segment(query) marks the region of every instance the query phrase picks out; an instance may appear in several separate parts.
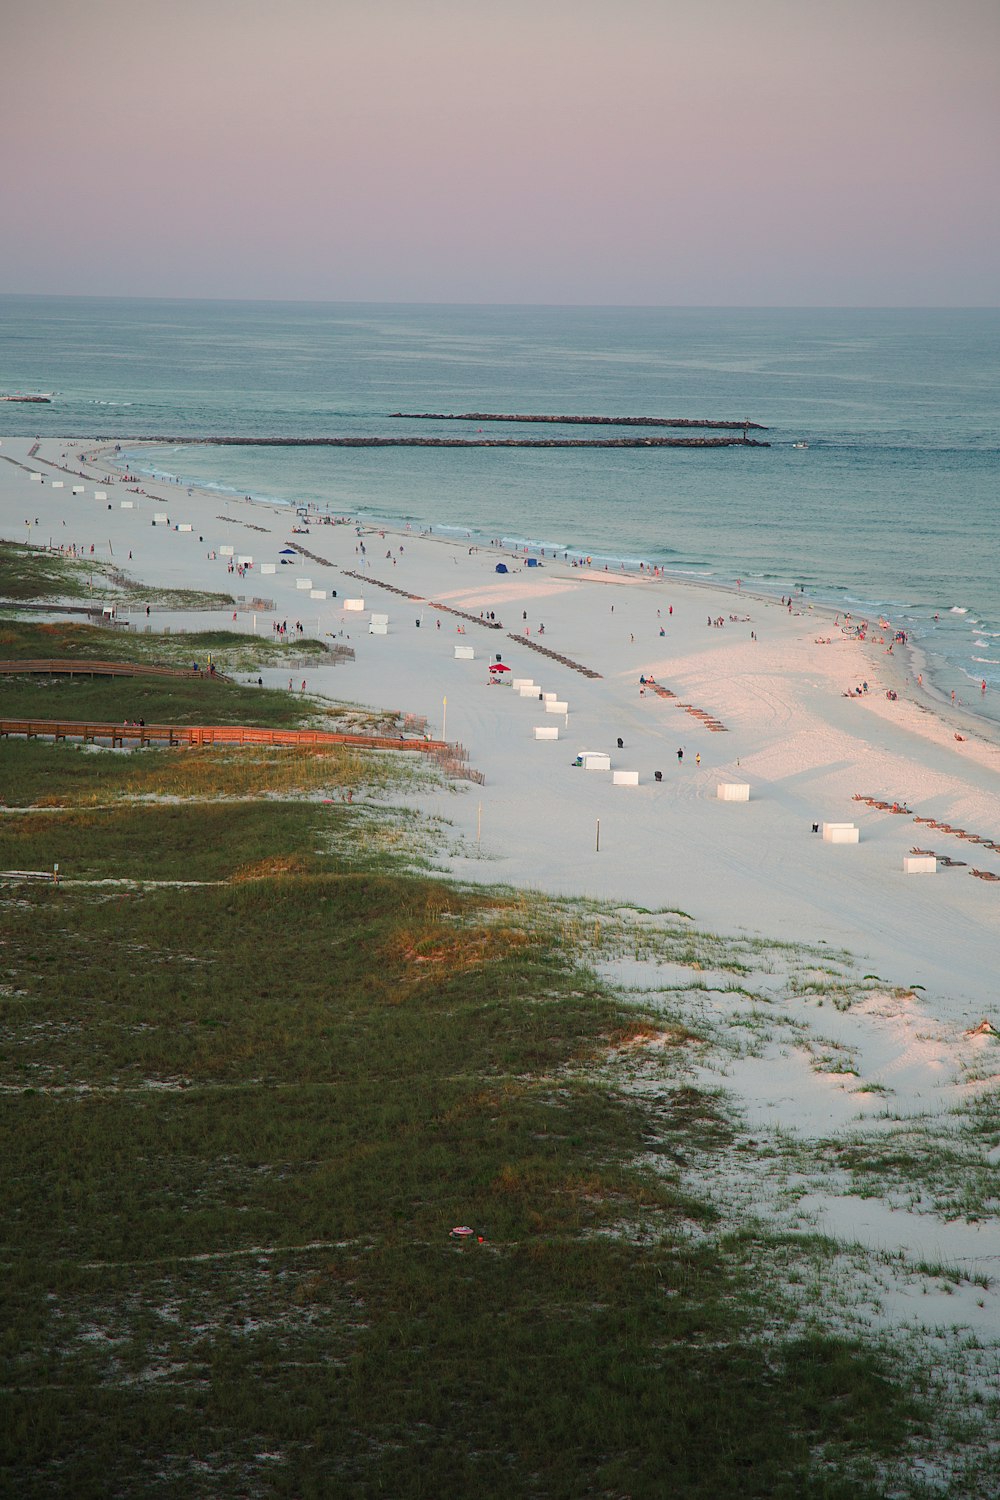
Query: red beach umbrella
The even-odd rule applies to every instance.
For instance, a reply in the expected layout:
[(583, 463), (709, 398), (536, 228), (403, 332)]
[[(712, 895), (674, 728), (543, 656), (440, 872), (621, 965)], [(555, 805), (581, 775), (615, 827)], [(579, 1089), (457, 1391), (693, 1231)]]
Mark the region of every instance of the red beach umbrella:
[(509, 667), (501, 662), (497, 662), (490, 665), (489, 670), (492, 673), (503, 673), (511, 670)]

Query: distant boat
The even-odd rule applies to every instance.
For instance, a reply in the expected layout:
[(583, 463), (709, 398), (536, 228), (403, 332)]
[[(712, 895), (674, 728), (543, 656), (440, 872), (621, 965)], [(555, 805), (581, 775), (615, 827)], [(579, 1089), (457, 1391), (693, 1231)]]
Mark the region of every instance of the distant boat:
[(807, 449), (809, 446), (808, 442), (798, 441), (792, 444), (793, 448), (798, 449)]

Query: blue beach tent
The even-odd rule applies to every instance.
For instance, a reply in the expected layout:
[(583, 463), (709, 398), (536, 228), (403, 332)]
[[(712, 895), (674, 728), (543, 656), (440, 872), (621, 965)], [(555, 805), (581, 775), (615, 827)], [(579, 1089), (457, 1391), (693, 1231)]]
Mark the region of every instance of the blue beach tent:
[(499, 574), (504, 574), (508, 573), (508, 569), (505, 563), (498, 563), (495, 568), (495, 572)]

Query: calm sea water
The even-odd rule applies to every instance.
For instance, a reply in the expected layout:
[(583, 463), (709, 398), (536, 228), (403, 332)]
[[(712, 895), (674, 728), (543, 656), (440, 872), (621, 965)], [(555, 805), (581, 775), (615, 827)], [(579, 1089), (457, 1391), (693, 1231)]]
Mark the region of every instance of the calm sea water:
[[(975, 707), (1000, 714), (1000, 311), (608, 309), (232, 303), (0, 297), (0, 390), (56, 392), (51, 406), (0, 405), (0, 433), (93, 436), (463, 434), (461, 426), (394, 422), (392, 411), (502, 411), (742, 418), (766, 424), (771, 448), (708, 450), (313, 450), (192, 447), (180, 443), (128, 450), (138, 466), (254, 497), (309, 502), (364, 518), (572, 549), (612, 562), (645, 560), (684, 573), (781, 592), (802, 584), (806, 597), (862, 612), (885, 611), (928, 649), (936, 681)], [(498, 436), (527, 436), (531, 428), (493, 428)], [(977, 685), (985, 677), (991, 690), (983, 704)]]

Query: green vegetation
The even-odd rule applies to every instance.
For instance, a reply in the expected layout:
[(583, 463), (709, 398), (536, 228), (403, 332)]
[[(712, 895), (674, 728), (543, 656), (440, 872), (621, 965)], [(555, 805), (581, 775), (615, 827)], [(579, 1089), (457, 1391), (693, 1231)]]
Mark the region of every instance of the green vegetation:
[(31, 601), (41, 599), (66, 599), (83, 598), (89, 594), (88, 572), (81, 563), (62, 555), (39, 551), (24, 545), (0, 540), (0, 599), (7, 601)]
[[(6, 1142), (6, 1484), (20, 1493), (440, 1493), (444, 1486), (491, 1495), (611, 1493), (696, 1495), (809, 1493), (813, 1452), (887, 1454), (904, 1441), (916, 1408), (876, 1355), (837, 1338), (760, 1342), (765, 1314), (741, 1267), (690, 1237), (689, 1226), (713, 1221), (712, 1207), (686, 1193), (663, 1155), (673, 1143), (723, 1149), (729, 1128), (711, 1098), (679, 1091), (660, 1121), (655, 1166), (647, 1151), (648, 1109), (587, 1076), (585, 1057), (633, 1032), (635, 1019), (521, 922), (518, 906), (416, 878), (344, 873), (321, 851), (325, 820), (351, 818), (347, 806), (240, 804), (123, 810), (85, 820), (26, 815), (5, 820), (4, 864), (31, 826), (43, 864), (58, 850), (72, 876), (219, 882), (135, 890), (86, 885), (19, 889), (5, 901), (2, 1097)], [(483, 1230), (486, 1243), (451, 1243), (448, 1231), (461, 1222)]]
[[(761, 972), (760, 945), (695, 933), (682, 913), (651, 919), (414, 876), (393, 859), (393, 838), (416, 840), (409, 815), (344, 801), (354, 787), (407, 788), (410, 759), (345, 753), (148, 751), (111, 754), (44, 742), (0, 744), (7, 810), (0, 818), (0, 868), (61, 868), (61, 885), (0, 885), (0, 1107), (4, 1144), (1, 1491), (22, 1496), (438, 1496), (821, 1497), (832, 1500), (924, 1493), (908, 1466), (932, 1409), (900, 1351), (819, 1316), (837, 1253), (831, 1242), (770, 1233), (757, 1220), (736, 1236), (723, 1227), (712, 1174), (752, 1147), (725, 1096), (686, 1077), (685, 1057), (709, 1032), (683, 1013), (616, 997), (580, 959), (635, 952), (690, 966), (693, 994), (714, 967), (726, 1002), (764, 1028), (771, 1012), (730, 976)], [(188, 711), (202, 718), (207, 700), (237, 718), (284, 695), (191, 680)], [(665, 1062), (652, 1089), (627, 1085), (652, 1047)], [(795, 1279), (817, 1289), (811, 1320), (789, 1287)], [(100, 680), (93, 692), (130, 694), (140, 684)], [(25, 694), (62, 688), (18, 680)]]
[[(254, 797), (329, 795), (335, 798), (364, 788), (370, 796), (409, 780), (416, 785), (428, 783), (437, 775), (427, 760), (401, 762), (400, 756), (358, 751), (348, 746), (277, 751), (266, 747), (191, 749), (182, 754), (157, 747), (123, 754), (62, 743), (49, 745), (47, 757), (39, 757), (25, 741), (13, 740), (4, 749), (4, 804), (10, 807), (69, 808), (156, 798), (209, 800)], [(64, 822), (57, 836), (60, 840), (73, 841), (72, 827), (80, 826), (80, 851), (91, 847), (87, 825)], [(20, 839), (12, 825), (7, 836), (29, 848), (41, 848), (38, 828), (29, 823)], [(136, 837), (146, 838), (142, 808), (130, 809)], [(347, 829), (344, 847), (349, 847), (352, 835)]]
[(117, 723), (143, 718), (148, 724), (251, 724), (272, 728), (299, 728), (311, 712), (322, 711), (314, 699), (249, 685), (222, 683), (203, 673), (182, 678), (12, 675), (3, 679), (3, 717), (80, 720)]
[(118, 603), (154, 603), (164, 608), (211, 608), (234, 603), (231, 594), (200, 590), (150, 589), (140, 584), (112, 562), (93, 557), (77, 558), (14, 542), (0, 541), (0, 599), (9, 602), (44, 600), (90, 599), (100, 603), (104, 599)]
[[(288, 670), (297, 687), (303, 667), (332, 662), (334, 656), (322, 642), (307, 638), (288, 648), (273, 640), (224, 630), (183, 633), (116, 632), (75, 621), (48, 623), (0, 618), (0, 660), (80, 661), (85, 674), (87, 661), (167, 667), (187, 671), (198, 661), (201, 674), (175, 679), (24, 674), (2, 677), (4, 717), (69, 718), (115, 721), (142, 717), (148, 722), (246, 724), (283, 728), (311, 726), (352, 733), (396, 735), (400, 726), (399, 714), (343, 703), (331, 704), (299, 691), (290, 696), (287, 692), (221, 680), (229, 672), (256, 674), (268, 666)], [(210, 659), (217, 669), (214, 678), (204, 672)]]
[(305, 657), (318, 660), (330, 659), (330, 653), (322, 642), (307, 637), (287, 647), (269, 637), (259, 637), (229, 630), (160, 632), (99, 628), (76, 619), (42, 623), (18, 619), (0, 623), (0, 657), (6, 660), (43, 659), (122, 662), (188, 668), (195, 659), (204, 667), (210, 656), (220, 671), (299, 662)]

